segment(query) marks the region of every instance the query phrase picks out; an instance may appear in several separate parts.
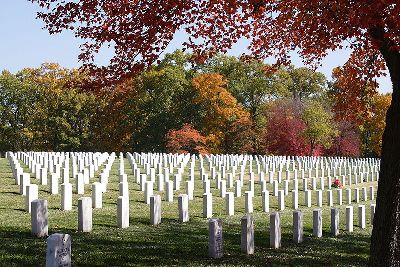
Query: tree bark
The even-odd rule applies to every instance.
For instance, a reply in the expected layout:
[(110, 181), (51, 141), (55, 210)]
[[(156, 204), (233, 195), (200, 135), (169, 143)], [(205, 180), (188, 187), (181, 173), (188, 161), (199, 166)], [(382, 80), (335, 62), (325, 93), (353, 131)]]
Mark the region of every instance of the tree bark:
[[(382, 266), (386, 267), (391, 266), (400, 266), (400, 53), (390, 48), (390, 42), (382, 38), (383, 41), (380, 49), (389, 70), (393, 88), (392, 101), (386, 116), (386, 125), (383, 136), (380, 176), (378, 184), (376, 211), (373, 224), (373, 230), (371, 240), (369, 266)], [(375, 39), (381, 37), (380, 32), (370, 32)]]

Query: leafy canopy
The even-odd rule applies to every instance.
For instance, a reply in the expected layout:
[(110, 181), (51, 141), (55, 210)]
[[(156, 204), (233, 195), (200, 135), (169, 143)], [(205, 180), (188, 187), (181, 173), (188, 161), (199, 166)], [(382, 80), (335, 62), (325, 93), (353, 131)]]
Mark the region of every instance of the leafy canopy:
[[(177, 31), (184, 30), (189, 36), (189, 40), (182, 45), (193, 50), (200, 60), (220, 52), (225, 52), (242, 37), (249, 39), (251, 54), (261, 59), (274, 56), (278, 63), (286, 63), (290, 60), (289, 53), (294, 50), (298, 51), (306, 63), (315, 63), (326, 55), (328, 51), (342, 48), (345, 40), (353, 51), (350, 60), (359, 74), (377, 75), (384, 67), (380, 50), (400, 49), (400, 21), (398, 17), (400, 6), (397, 0), (376, 1), (372, 0), (340, 0), (336, 1), (326, 0), (249, 0), (245, 1), (207, 0), (190, 1), (186, 0), (143, 1), (127, 0), (83, 0), (79, 1), (53, 0), (30, 0), (43, 8), (38, 15), (44, 22), (50, 33), (56, 33), (66, 30), (72, 30), (77, 37), (85, 41), (81, 46), (80, 58), (104, 80), (115, 80), (131, 75), (155, 62), (171, 41)], [(114, 46), (115, 53), (108, 66), (98, 68), (94, 64), (94, 57), (103, 46)]]

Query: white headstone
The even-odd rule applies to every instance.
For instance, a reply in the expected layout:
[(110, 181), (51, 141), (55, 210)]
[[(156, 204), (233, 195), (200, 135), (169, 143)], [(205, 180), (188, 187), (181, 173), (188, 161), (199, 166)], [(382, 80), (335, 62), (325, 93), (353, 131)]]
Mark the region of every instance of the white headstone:
[(31, 213), (31, 202), (36, 199), (38, 199), (38, 186), (35, 184), (31, 184), (26, 187), (25, 208), (25, 210), (30, 213)]
[(67, 234), (56, 233), (49, 236), (47, 240), (46, 263), (46, 267), (71, 267), (71, 237)]
[(179, 218), (179, 221), (182, 222), (188, 222), (189, 220), (189, 202), (188, 195), (184, 194), (180, 194), (178, 197)]
[(72, 210), (72, 184), (68, 183), (64, 184), (61, 184), (61, 209), (64, 210)]
[(91, 232), (92, 230), (92, 199), (89, 197), (82, 197), (78, 199), (78, 231), (81, 232)]
[(209, 220), (209, 232), (208, 249), (208, 253), (209, 257), (214, 258), (219, 258), (223, 257), (223, 244), (222, 223), (222, 219), (213, 218)]
[(39, 237), (47, 236), (48, 234), (48, 209), (47, 200), (43, 200), (38, 199), (31, 201), (31, 215), (32, 233), (34, 236)]

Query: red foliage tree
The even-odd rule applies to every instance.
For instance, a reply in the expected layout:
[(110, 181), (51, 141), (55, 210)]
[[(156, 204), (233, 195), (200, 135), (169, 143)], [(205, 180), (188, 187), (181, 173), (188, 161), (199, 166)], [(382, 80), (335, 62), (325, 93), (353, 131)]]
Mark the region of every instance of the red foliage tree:
[(308, 155), (310, 149), (308, 143), (305, 139), (302, 134), (306, 128), (306, 124), (302, 120), (295, 102), (291, 101), (280, 101), (272, 107), (268, 113), (268, 121), (266, 129), (266, 143), (268, 152), (277, 155)]
[(178, 130), (170, 130), (167, 134), (166, 138), (167, 142), (167, 151), (171, 153), (180, 153), (201, 154), (207, 154), (208, 152), (206, 145), (206, 138), (203, 136), (195, 129), (189, 124), (184, 124), (182, 128)]
[(229, 125), (229, 126), (225, 135), (225, 152), (233, 154), (239, 153), (244, 154), (250, 154), (254, 153), (257, 145), (256, 143), (257, 135), (254, 129), (253, 124), (249, 116), (245, 116), (240, 118)]
[(331, 147), (325, 151), (325, 154), (335, 156), (356, 157), (360, 157), (360, 147), (361, 145), (360, 134), (356, 127), (351, 123), (347, 121), (339, 121), (338, 126), (339, 134), (334, 140)]
[(343, 67), (335, 68), (332, 74), (334, 83), (332, 87), (333, 95), (333, 104), (332, 108), (335, 115), (336, 120), (341, 121), (349, 121), (357, 125), (361, 125), (370, 120), (372, 111), (372, 99), (377, 93), (377, 84), (375, 81), (371, 81), (364, 78), (360, 78), (354, 70), (352, 65), (346, 63)]
[[(193, 49), (200, 60), (217, 52), (225, 52), (242, 37), (248, 37), (251, 42), (250, 49), (253, 55), (259, 58), (276, 56), (278, 63), (288, 63), (290, 52), (297, 49), (306, 63), (316, 63), (330, 51), (342, 48), (346, 40), (353, 52), (349, 61), (357, 75), (372, 77), (380, 74), (385, 62), (390, 74), (393, 86), (392, 104), (387, 113), (386, 126), (383, 139), (381, 167), (376, 211), (371, 246), (370, 266), (400, 266), (400, 260), (400, 167), (400, 101), (400, 4), (398, 0), (336, 0), (251, 0), (247, 1), (223, 0), (202, 0), (194, 1), (182, 0), (144, 1), (122, 0), (30, 0), (38, 3), (45, 10), (39, 14), (39, 18), (43, 19), (50, 33), (56, 33), (66, 29), (72, 29), (77, 37), (85, 41), (80, 58), (104, 80), (114, 80), (129, 76), (156, 61), (178, 30), (183, 28), (190, 36), (186, 46)], [(109, 66), (97, 68), (93, 65), (95, 55), (102, 46), (112, 44), (115, 49), (115, 55), (112, 59)]]

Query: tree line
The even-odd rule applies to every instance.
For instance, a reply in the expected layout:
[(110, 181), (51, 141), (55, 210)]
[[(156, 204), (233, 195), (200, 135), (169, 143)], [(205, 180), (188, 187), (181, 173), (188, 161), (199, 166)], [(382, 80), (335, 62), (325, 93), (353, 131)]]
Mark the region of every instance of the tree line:
[(333, 80), (328, 81), (324, 75), (304, 67), (298, 68), (291, 66), (275, 69), (260, 61), (222, 55), (218, 55), (201, 64), (194, 61), (192, 55), (178, 50), (167, 55), (157, 64), (137, 75), (118, 84), (91, 90), (85, 86), (91, 78), (87, 71), (63, 68), (54, 63), (46, 63), (37, 68), (26, 68), (14, 74), (4, 70), (0, 76), (0, 151), (17, 150), (74, 151), (137, 151), (207, 153), (236, 153), (292, 155), (379, 156), (385, 124), (385, 115), (392, 96), (377, 93), (376, 84), (353, 77), (347, 65), (333, 70)]

